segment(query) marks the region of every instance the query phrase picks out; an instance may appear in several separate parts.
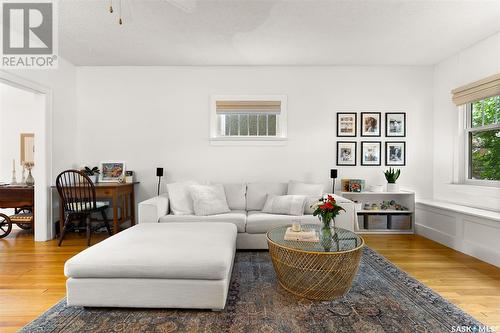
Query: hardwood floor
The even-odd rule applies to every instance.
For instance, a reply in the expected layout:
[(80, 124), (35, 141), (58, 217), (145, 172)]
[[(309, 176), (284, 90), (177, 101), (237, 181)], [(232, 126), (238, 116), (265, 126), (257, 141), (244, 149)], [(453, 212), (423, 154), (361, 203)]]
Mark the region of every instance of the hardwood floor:
[[(500, 330), (500, 269), (421, 237), (412, 235), (364, 235), (368, 245), (386, 257), (395, 264), (485, 324)], [(31, 235), (24, 231), (15, 231), (8, 237), (0, 240), (0, 332), (14, 332), (58, 302), (65, 294), (65, 278), (63, 274), (63, 264), (71, 256), (85, 248), (85, 236), (71, 234), (64, 242), (62, 247), (58, 248), (56, 241), (34, 243)], [(93, 236), (93, 243), (105, 237), (105, 234)]]

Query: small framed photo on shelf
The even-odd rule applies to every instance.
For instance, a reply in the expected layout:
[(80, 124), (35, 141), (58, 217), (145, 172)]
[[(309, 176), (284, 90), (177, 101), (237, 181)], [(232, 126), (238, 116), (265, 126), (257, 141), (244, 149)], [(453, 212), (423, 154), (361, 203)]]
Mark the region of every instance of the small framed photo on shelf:
[(381, 137), (381, 112), (362, 112), (361, 115), (360, 128), (361, 126), (361, 136), (366, 137)]
[(386, 137), (406, 137), (406, 113), (385, 113), (386, 120), (385, 121), (386, 133)]
[(99, 182), (118, 182), (125, 177), (125, 162), (110, 161), (100, 162), (100, 168), (101, 172)]
[(381, 166), (381, 141), (373, 141), (369, 142), (364, 140), (361, 144), (361, 165), (368, 166)]
[(357, 123), (357, 113), (354, 112), (350, 113), (337, 112), (337, 137), (356, 137), (357, 133), (356, 129)]
[(385, 158), (385, 164), (388, 166), (404, 166), (406, 162), (406, 142), (385, 142), (386, 149)]
[(355, 166), (356, 164), (356, 154), (357, 156), (356, 147), (357, 143), (355, 142), (341, 141), (337, 141), (337, 165), (340, 166)]

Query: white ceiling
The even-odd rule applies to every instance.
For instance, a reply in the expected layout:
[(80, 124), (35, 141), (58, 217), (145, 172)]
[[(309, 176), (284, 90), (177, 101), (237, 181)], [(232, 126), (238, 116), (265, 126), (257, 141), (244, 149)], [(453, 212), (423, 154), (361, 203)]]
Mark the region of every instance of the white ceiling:
[(457, 1), (352, 0), (348, 1), (304, 0), (122, 0), (124, 24), (119, 27), (117, 14), (119, 0), (113, 0), (115, 14), (106, 11), (110, 0), (61, 0), (59, 4), (59, 44), (61, 55), (76, 65), (426, 65), (433, 64), (495, 33), (500, 31), (500, 0), (479, 0)]

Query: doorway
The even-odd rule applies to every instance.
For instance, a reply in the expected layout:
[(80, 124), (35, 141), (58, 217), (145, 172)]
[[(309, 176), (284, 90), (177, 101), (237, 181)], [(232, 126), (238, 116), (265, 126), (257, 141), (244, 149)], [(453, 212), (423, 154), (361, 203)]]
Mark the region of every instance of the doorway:
[[(0, 182), (9, 184), (15, 182), (19, 183), (26, 182), (29, 176), (30, 161), (32, 163), (31, 174), (34, 180), (34, 241), (45, 241), (53, 238), (54, 230), (52, 221), (50, 188), (51, 174), (51, 137), (50, 133), (51, 115), (51, 94), (49, 89), (27, 80), (5, 72), (0, 72)], [(23, 176), (23, 165), (25, 170)]]

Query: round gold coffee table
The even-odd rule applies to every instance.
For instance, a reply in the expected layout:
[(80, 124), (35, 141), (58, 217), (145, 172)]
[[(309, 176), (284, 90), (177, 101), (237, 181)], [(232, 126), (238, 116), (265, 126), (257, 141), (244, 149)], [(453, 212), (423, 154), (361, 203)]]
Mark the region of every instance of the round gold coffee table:
[[(352, 232), (341, 228), (335, 228), (336, 236), (333, 237), (331, 248), (325, 250), (319, 242), (292, 241), (283, 239), (288, 226), (284, 226), (270, 230), (267, 235), (269, 250), (279, 283), (285, 289), (294, 294), (308, 299), (319, 300), (330, 300), (345, 295), (348, 291), (357, 272), (364, 244), (363, 238)], [(319, 236), (320, 225), (306, 225), (302, 228), (308, 230), (314, 229)]]

